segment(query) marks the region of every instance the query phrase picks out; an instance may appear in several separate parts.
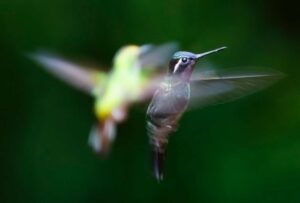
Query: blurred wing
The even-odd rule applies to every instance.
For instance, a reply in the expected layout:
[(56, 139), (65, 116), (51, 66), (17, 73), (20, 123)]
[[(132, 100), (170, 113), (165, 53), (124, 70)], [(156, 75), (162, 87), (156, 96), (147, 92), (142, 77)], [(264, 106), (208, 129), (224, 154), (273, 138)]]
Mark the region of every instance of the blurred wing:
[(92, 69), (84, 68), (80, 66), (70, 62), (66, 61), (63, 59), (50, 54), (42, 53), (35, 53), (29, 55), (31, 59), (42, 65), (46, 70), (74, 87), (83, 91), (89, 94), (93, 94), (93, 91), (98, 83), (99, 83), (98, 79), (104, 80), (104, 74), (99, 71)]
[[(172, 42), (171, 43), (167, 43), (159, 46), (147, 45), (143, 45), (140, 52), (139, 59), (139, 64), (143, 69), (143, 74), (142, 75), (148, 79), (150, 79), (143, 91), (139, 97), (139, 101), (143, 101), (147, 100), (153, 96), (153, 94), (160, 84), (164, 77), (161, 73), (167, 70), (166, 68), (172, 56), (177, 49), (178, 45), (176, 43)], [(155, 71), (155, 74), (153, 75), (153, 71)]]
[(145, 45), (141, 47), (141, 52), (139, 58), (139, 60), (141, 67), (154, 68), (164, 67), (167, 65), (175, 51), (178, 49), (178, 45), (176, 43), (172, 42), (170, 43), (166, 43), (162, 45), (159, 46)]
[(215, 72), (212, 74), (206, 74), (202, 75), (199, 72), (199, 77), (192, 79), (191, 84), (191, 107), (205, 107), (205, 106), (228, 102), (244, 96), (255, 92), (264, 88), (270, 85), (283, 77), (283, 73), (272, 71), (267, 72), (230, 72), (221, 74)]
[(164, 75), (160, 74), (156, 74), (156, 75), (151, 77), (151, 78), (139, 96), (139, 98), (138, 100), (142, 102), (146, 101), (152, 98), (155, 92), (159, 87), (161, 83), (165, 77)]

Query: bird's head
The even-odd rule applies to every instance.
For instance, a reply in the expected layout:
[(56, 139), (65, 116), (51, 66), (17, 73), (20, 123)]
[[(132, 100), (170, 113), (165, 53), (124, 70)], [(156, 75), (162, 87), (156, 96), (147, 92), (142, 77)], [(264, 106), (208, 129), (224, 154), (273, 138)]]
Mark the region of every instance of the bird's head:
[(116, 71), (131, 71), (134, 66), (135, 68), (135, 66), (137, 62), (140, 49), (141, 48), (135, 45), (127, 45), (129, 46), (122, 47), (116, 54), (114, 58), (114, 67)]
[(227, 47), (223, 47), (216, 49), (206, 52), (198, 54), (190, 53), (192, 52), (180, 51), (176, 52), (173, 56), (169, 64), (169, 75), (174, 76), (176, 76), (184, 80), (189, 80), (191, 76), (192, 72), (197, 61), (201, 58), (212, 53), (213, 53), (217, 52), (226, 48)]

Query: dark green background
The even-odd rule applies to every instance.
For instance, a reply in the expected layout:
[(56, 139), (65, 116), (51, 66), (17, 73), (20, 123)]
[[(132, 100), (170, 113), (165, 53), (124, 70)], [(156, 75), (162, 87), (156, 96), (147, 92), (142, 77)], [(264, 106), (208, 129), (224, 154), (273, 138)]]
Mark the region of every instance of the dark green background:
[[(241, 1), (193, 0), (176, 1), (148, 0), (111, 1), (89, 0), (0, 0), (0, 11), (1, 124), (0, 139), (0, 202), (213, 202), (239, 203), (244, 202), (300, 202), (300, 112), (299, 23), (296, 1), (247, 0)], [(113, 56), (117, 49), (126, 44), (160, 43), (177, 40), (183, 49), (198, 52), (226, 45), (229, 49), (219, 54), (209, 57), (209, 61), (222, 68), (255, 65), (277, 69), (287, 74), (286, 78), (266, 90), (231, 103), (198, 110), (185, 114), (180, 124), (180, 129), (172, 138), (168, 149), (165, 182), (157, 183), (151, 175), (148, 154), (149, 149), (144, 123), (145, 113), (142, 107), (131, 108), (129, 119), (119, 126), (117, 139), (111, 156), (105, 160), (98, 159), (87, 145), (87, 137), (91, 126), (95, 120), (93, 113), (93, 99), (73, 89), (43, 71), (22, 54), (41, 48), (46, 48), (74, 58), (89, 59), (101, 64), (110, 65)]]

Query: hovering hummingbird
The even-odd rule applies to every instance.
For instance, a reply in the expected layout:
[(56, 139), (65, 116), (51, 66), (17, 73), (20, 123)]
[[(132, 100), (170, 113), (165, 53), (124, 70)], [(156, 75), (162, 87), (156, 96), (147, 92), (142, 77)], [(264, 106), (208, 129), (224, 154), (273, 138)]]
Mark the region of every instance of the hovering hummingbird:
[(156, 88), (157, 81), (161, 76), (162, 67), (167, 66), (169, 60), (178, 47), (175, 43), (167, 43), (160, 46), (148, 45), (139, 46), (131, 45), (121, 48), (116, 54), (113, 61), (113, 66), (110, 72), (107, 73), (103, 71), (80, 66), (53, 55), (41, 52), (33, 53), (28, 56), (34, 60), (45, 68), (49, 72), (73, 86), (81, 90), (95, 98), (95, 104), (94, 109), (98, 122), (93, 126), (89, 136), (88, 142), (95, 151), (103, 156), (109, 153), (111, 146), (116, 134), (116, 124), (124, 121), (127, 117), (128, 109), (133, 103), (140, 102), (150, 99)]
[(222, 47), (214, 50), (199, 54), (183, 51), (176, 52), (170, 60), (168, 74), (155, 92), (147, 110), (147, 128), (152, 150), (153, 173), (158, 181), (163, 180), (163, 172), (164, 156), (170, 134), (176, 130), (180, 119), (183, 114), (187, 109), (190, 100), (191, 105), (196, 105), (202, 107), (209, 105), (226, 102), (245, 95), (265, 87), (280, 78), (280, 74), (273, 72), (252, 72), (242, 73), (236, 72), (219, 74), (215, 72), (211, 74), (206, 74), (199, 72), (192, 77), (192, 73), (197, 61), (201, 58), (208, 55), (225, 49), (227, 47)]

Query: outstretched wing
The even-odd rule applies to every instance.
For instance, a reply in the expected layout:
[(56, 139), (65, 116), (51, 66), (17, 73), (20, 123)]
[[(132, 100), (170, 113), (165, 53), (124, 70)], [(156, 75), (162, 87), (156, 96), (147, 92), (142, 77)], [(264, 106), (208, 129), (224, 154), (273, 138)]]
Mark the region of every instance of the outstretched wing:
[(106, 74), (94, 69), (85, 68), (63, 59), (52, 54), (43, 53), (39, 52), (35, 53), (29, 54), (29, 57), (38, 63), (41, 64), (44, 69), (76, 88), (81, 90), (91, 95), (93, 94), (93, 91), (99, 83), (99, 80), (105, 80)]
[(141, 46), (140, 50), (138, 63), (142, 70), (142, 76), (146, 78), (146, 79), (150, 79), (147, 84), (140, 96), (139, 100), (143, 101), (148, 99), (152, 97), (154, 92), (162, 81), (164, 77), (164, 73), (167, 69), (168, 64), (171, 58), (174, 53), (178, 48), (178, 47), (177, 43), (173, 42), (169, 42), (158, 46), (152, 45), (145, 45)]
[(141, 47), (141, 51), (139, 56), (139, 60), (141, 67), (150, 68), (157, 68), (166, 67), (171, 58), (174, 53), (178, 48), (178, 47), (177, 43), (173, 42), (169, 42), (171, 43), (166, 43), (159, 46), (149, 45), (145, 45)]
[(255, 92), (264, 88), (270, 85), (283, 77), (283, 73), (272, 71), (266, 71), (244, 72), (230, 71), (232, 72), (220, 73), (215, 72), (212, 74), (196, 74), (196, 77), (194, 76), (191, 82), (191, 101), (190, 105), (193, 109), (193, 107), (205, 107), (205, 106), (228, 102), (244, 96)]

